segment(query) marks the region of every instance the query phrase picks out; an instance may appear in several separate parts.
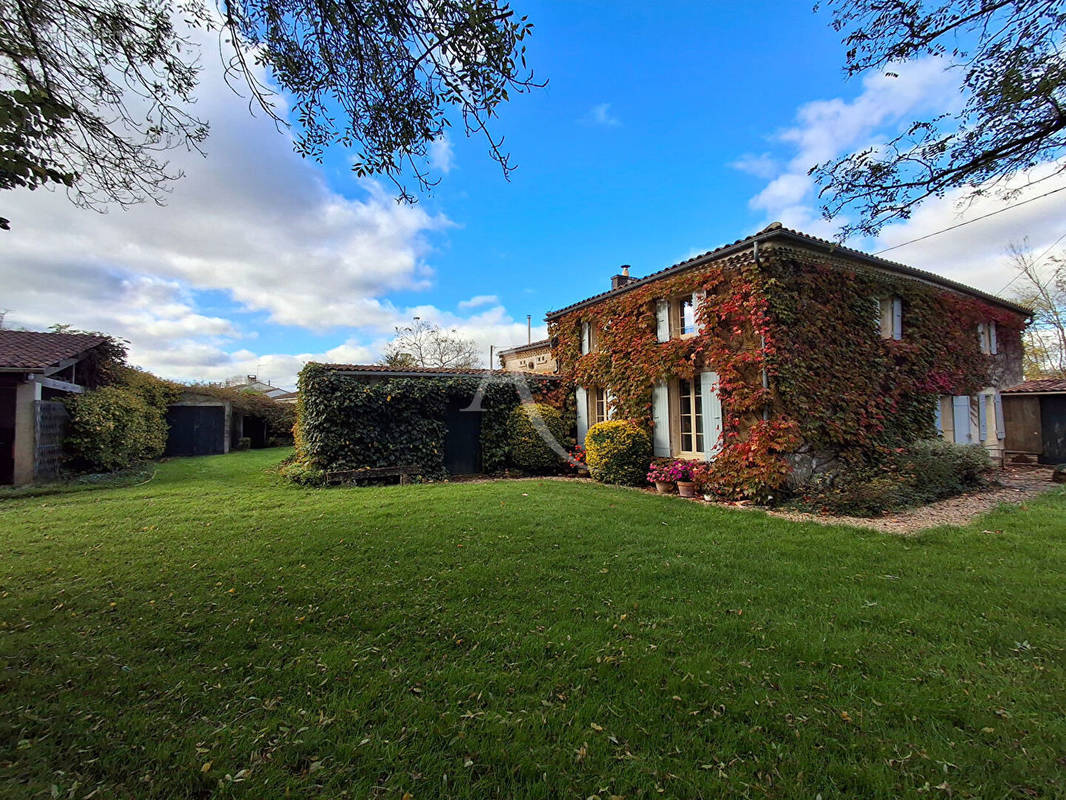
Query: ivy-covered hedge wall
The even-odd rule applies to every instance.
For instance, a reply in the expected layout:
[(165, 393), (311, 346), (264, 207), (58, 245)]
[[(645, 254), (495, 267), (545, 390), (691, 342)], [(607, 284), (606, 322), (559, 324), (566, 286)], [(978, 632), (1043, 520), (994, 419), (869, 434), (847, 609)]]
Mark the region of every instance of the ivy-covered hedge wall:
[[(651, 425), (651, 392), (655, 382), (692, 376), (705, 368), (718, 372), (724, 413), (723, 448), (711, 466), (711, 478), (720, 495), (735, 497), (764, 497), (785, 483), (791, 471), (787, 456), (801, 445), (846, 451), (845, 456), (873, 463), (889, 448), (931, 433), (936, 395), (968, 393), (989, 383), (994, 360), (980, 353), (976, 331), (977, 322), (996, 320), (1002, 349), (1011, 349), (1025, 322), (1019, 315), (984, 302), (904, 277), (858, 270), (847, 263), (767, 246), (757, 261), (750, 251), (638, 287), (553, 320), (548, 327), (570, 403), (573, 385), (610, 387), (620, 415)], [(696, 311), (702, 332), (692, 338), (656, 341), (655, 300), (701, 292), (707, 295)], [(875, 321), (874, 298), (895, 295), (903, 298), (903, 341), (883, 340)], [(580, 327), (586, 321), (597, 325), (598, 348), (583, 357), (580, 352)]]
[[(451, 403), (470, 404), (482, 382), (480, 376), (399, 378), (368, 382), (311, 362), (300, 372), (296, 430), (297, 460), (316, 470), (352, 470), (368, 467), (417, 465), (424, 479), (441, 479), (447, 476), (444, 465), (447, 409)], [(482, 400), (481, 443), (482, 471), (489, 473), (502, 471), (507, 465), (509, 445), (508, 417), (521, 400), (513, 383), (493, 381), (486, 385)], [(532, 386), (538, 398), (543, 387)]]

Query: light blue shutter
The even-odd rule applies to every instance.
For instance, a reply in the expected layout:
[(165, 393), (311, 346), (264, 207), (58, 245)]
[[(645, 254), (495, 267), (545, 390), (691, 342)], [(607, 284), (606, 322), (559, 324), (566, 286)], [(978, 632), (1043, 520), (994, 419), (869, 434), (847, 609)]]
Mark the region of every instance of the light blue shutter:
[(653, 441), (653, 452), (656, 457), (670, 456), (669, 400), (667, 383), (658, 383), (653, 386), (652, 395)]
[(669, 303), (666, 299), (661, 299), (656, 302), (656, 322), (657, 340), (664, 343), (670, 339), (669, 318)]
[(703, 332), (703, 325), (700, 318), (700, 311), (704, 303), (706, 296), (706, 292), (702, 290), (699, 290), (693, 293), (693, 308), (696, 327), (695, 330), (698, 334)]
[(989, 323), (989, 341), (990, 353), (994, 355), (998, 353), (997, 329), (995, 320)]
[(935, 400), (935, 427), (938, 434), (943, 435), (944, 432), (940, 397), (938, 396)]
[(584, 321), (581, 328), (581, 355), (588, 354), (590, 351), (590, 324)]
[(718, 391), (719, 378), (717, 372), (704, 372), (700, 376), (701, 384), (702, 414), (705, 456), (708, 461), (713, 460), (720, 450), (723, 428), (723, 418), (722, 407)]
[(575, 389), (576, 412), (577, 443), (583, 446), (588, 430), (588, 414), (587, 393), (585, 388), (580, 386)]
[(999, 440), (1005, 439), (1005, 428), (1002, 399), (1002, 397), (998, 392), (995, 396), (994, 404), (997, 436)]
[(970, 420), (970, 400), (969, 396), (953, 396), (953, 416), (954, 438), (956, 443), (963, 444), (972, 442), (972, 436)]
[(892, 305), (892, 338), (899, 341), (902, 337), (902, 302), (900, 298), (893, 298)]
[(616, 399), (612, 392), (607, 388), (605, 391), (606, 407), (606, 417), (608, 420), (612, 420), (616, 418), (616, 414), (615, 405)]
[(984, 395), (978, 395), (977, 399), (978, 403), (979, 436), (982, 443), (987, 439), (987, 418), (986, 399)]

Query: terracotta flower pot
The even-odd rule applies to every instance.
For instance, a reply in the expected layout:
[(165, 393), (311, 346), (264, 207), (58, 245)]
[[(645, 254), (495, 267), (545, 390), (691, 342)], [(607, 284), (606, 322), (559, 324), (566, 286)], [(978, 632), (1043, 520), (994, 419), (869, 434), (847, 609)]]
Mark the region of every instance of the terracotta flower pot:
[(695, 491), (696, 483), (689, 481), (678, 481), (676, 485), (680, 496), (690, 498), (695, 496)]
[(663, 481), (655, 481), (655, 486), (658, 493), (663, 494), (673, 493), (675, 485), (673, 482)]

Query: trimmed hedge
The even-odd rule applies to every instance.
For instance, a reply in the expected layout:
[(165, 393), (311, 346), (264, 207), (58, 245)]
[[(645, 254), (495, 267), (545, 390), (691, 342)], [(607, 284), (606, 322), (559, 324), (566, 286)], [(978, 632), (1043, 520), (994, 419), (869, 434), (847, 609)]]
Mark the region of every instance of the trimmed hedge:
[(564, 449), (568, 449), (572, 440), (568, 435), (568, 427), (560, 411), (552, 406), (542, 403), (534, 403), (532, 409), (525, 405), (519, 405), (510, 414), (508, 420), (508, 433), (510, 452), (510, 463), (518, 469), (531, 473), (546, 473), (558, 469), (562, 462), (560, 457), (544, 440), (534, 424), (531, 414), (535, 410), (551, 435)]
[(591, 476), (595, 479), (605, 483), (638, 486), (645, 484), (648, 465), (652, 458), (653, 450), (650, 435), (642, 425), (632, 420), (612, 420), (593, 425), (588, 431), (585, 442), (587, 463)]
[[(300, 372), (296, 432), (297, 460), (313, 470), (353, 470), (367, 467), (418, 466), (423, 479), (443, 479), (447, 475), (444, 465), (444, 447), (447, 430), (446, 417), (449, 406), (470, 404), (482, 382), (480, 376), (456, 377), (397, 378), (370, 383), (336, 372), (316, 363), (310, 363)], [(509, 416), (520, 400), (514, 384), (494, 381), (483, 389), (481, 431), (481, 470), (490, 474), (506, 468), (510, 451)]]

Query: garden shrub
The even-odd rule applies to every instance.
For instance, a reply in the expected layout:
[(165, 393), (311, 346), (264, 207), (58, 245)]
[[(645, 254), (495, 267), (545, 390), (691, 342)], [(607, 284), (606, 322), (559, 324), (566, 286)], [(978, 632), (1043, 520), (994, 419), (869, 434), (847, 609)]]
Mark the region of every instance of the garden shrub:
[(568, 428), (560, 411), (552, 406), (542, 403), (536, 403), (529, 407), (524, 404), (516, 407), (508, 416), (508, 425), (510, 456), (510, 463), (515, 467), (529, 473), (546, 473), (558, 469), (562, 463), (561, 458), (543, 438), (534, 423), (532, 416), (533, 412), (537, 413), (553, 438), (565, 449), (568, 445)]
[(652, 457), (652, 443), (648, 431), (635, 420), (611, 420), (594, 425), (589, 429), (585, 442), (587, 464), (592, 478), (605, 483), (638, 486), (645, 484), (648, 467)]
[(835, 473), (817, 476), (800, 488), (797, 505), (816, 511), (861, 516), (874, 516), (951, 497), (986, 485), (992, 462), (984, 448), (979, 445), (960, 445), (937, 440), (920, 440), (894, 454), (877, 467), (854, 466)]
[(108, 386), (71, 397), (66, 402), (70, 418), (66, 446), (75, 467), (94, 471), (110, 471), (127, 468), (139, 462), (159, 457), (165, 448), (168, 430), (165, 418), (166, 404), (158, 405), (150, 402), (136, 387)]

